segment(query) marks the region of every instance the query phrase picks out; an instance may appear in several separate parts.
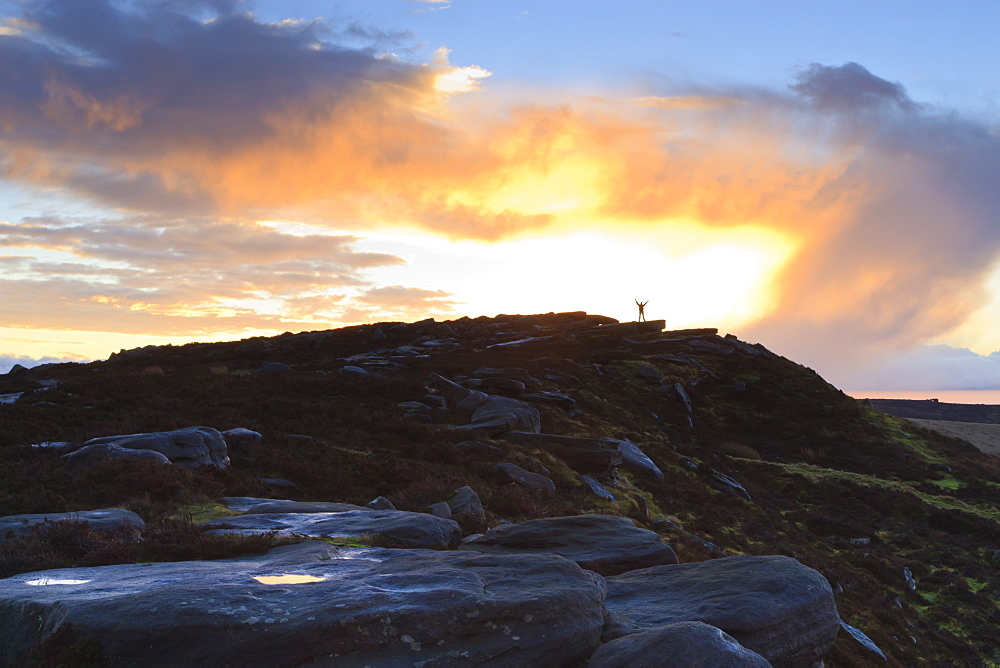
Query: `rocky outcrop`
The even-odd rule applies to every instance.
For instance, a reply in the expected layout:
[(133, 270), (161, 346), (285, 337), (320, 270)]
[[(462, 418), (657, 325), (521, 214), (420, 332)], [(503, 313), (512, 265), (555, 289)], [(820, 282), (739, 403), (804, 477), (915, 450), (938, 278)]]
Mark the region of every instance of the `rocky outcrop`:
[(106, 508), (93, 510), (61, 513), (31, 514), (15, 515), (0, 517), (0, 544), (12, 538), (30, 534), (34, 528), (45, 523), (60, 522), (85, 522), (92, 531), (109, 531), (124, 528), (130, 528), (140, 530), (145, 528), (145, 523), (140, 516), (129, 510), (118, 508)]
[(453, 519), (451, 508), (446, 502), (437, 502), (427, 507), (427, 512), (430, 514), (440, 518), (449, 520)]
[(504, 440), (542, 449), (558, 457), (579, 473), (590, 475), (602, 482), (615, 482), (617, 469), (623, 462), (623, 455), (618, 449), (618, 442), (610, 439), (599, 439), (551, 434), (511, 431), (504, 435)]
[(501, 481), (506, 482), (515, 483), (525, 487), (536, 489), (551, 493), (555, 493), (555, 486), (553, 481), (549, 478), (540, 474), (533, 473), (511, 463), (502, 463), (493, 467), (493, 472)]
[(221, 432), (229, 451), (236, 453), (251, 453), (261, 446), (263, 439), (262, 435), (258, 432), (244, 428), (235, 428)]
[[(103, 437), (92, 439), (84, 443), (84, 447), (99, 445), (113, 445), (130, 450), (150, 450), (160, 453), (169, 459), (172, 464), (182, 468), (196, 468), (208, 466), (227, 468), (229, 464), (226, 442), (219, 430), (207, 427), (188, 427), (166, 432), (157, 432)], [(71, 458), (77, 453), (70, 453), (66, 458)]]
[(659, 627), (613, 640), (598, 649), (587, 664), (589, 668), (612, 668), (668, 665), (672, 668), (770, 668), (771, 664), (758, 654), (742, 646), (733, 638), (719, 629), (701, 622), (680, 622)]
[(632, 521), (626, 518), (604, 515), (583, 515), (564, 517), (535, 519), (513, 524), (500, 525), (478, 538), (464, 543), (461, 549), (493, 553), (553, 553), (574, 561), (582, 567), (604, 575), (615, 575), (656, 565), (677, 564), (677, 557), (671, 548), (660, 541), (656, 533), (636, 527)]
[(830, 585), (821, 574), (792, 558), (781, 556), (734, 556), (697, 563), (651, 567), (608, 578), (607, 606), (612, 616), (605, 633), (609, 639), (683, 621), (700, 621), (718, 628), (733, 636), (739, 643), (764, 657), (776, 666), (809, 666), (830, 648), (841, 626)]
[(456, 491), (452, 497), (446, 501), (453, 518), (481, 530), (486, 528), (486, 516), (481, 500), (477, 493), (470, 486), (464, 486)]
[(251, 514), (225, 518), (204, 523), (205, 528), (215, 528), (214, 533), (227, 533), (248, 534), (275, 531), (282, 535), (299, 535), (313, 537), (373, 537), (401, 547), (418, 548), (447, 548), (457, 546), (461, 539), (461, 531), (458, 524), (452, 520), (443, 519), (430, 514), (388, 510), (365, 509), (342, 512)]
[(610, 336), (616, 336), (620, 337), (646, 333), (657, 333), (662, 331), (665, 326), (665, 320), (654, 320), (650, 321), (617, 323), (601, 325), (592, 329), (581, 331), (576, 333), (576, 338), (587, 339)]
[(342, 549), (310, 542), (276, 549), (261, 556), (219, 561), (137, 564), (28, 573), (0, 580), (0, 665), (19, 665), (35, 647), (70, 624), (77, 639), (96, 643), (113, 664), (154, 666), (235, 665), (279, 666), (310, 663), (359, 666), (474, 665), (573, 666), (585, 661), (598, 645), (603, 621), (603, 589), (598, 577), (555, 555), (501, 555), (420, 550)]
[(841, 629), (862, 646), (873, 656), (878, 658), (883, 662), (887, 662), (888, 660), (883, 651), (864, 633), (859, 629), (841, 620), (840, 625)]
[(613, 494), (609, 491), (598, 481), (592, 476), (584, 474), (580, 474), (578, 477), (579, 480), (588, 491), (595, 496), (604, 500), (611, 501), (615, 501), (616, 500)]
[(642, 450), (638, 445), (628, 440), (606, 439), (614, 442), (622, 456), (622, 467), (628, 470), (641, 475), (647, 476), (658, 481), (664, 481), (664, 475), (660, 469)]
[(164, 455), (153, 450), (124, 448), (115, 444), (96, 444), (86, 446), (62, 456), (66, 471), (74, 471), (90, 467), (104, 461), (115, 460), (147, 461), (163, 465), (172, 465), (171, 461)]
[(293, 370), (291, 366), (280, 362), (272, 361), (264, 361), (259, 367), (258, 372), (264, 374), (278, 374), (291, 373)]
[(502, 433), (512, 430), (518, 430), (536, 433), (540, 431), (540, 416), (537, 409), (519, 400), (507, 397), (488, 395), (484, 395), (485, 399), (472, 411), (470, 424), (460, 427), (462, 429), (483, 431), (493, 435)]
[(502, 456), (503, 452), (501, 448), (477, 441), (463, 441), (454, 445), (452, 449), (458, 459), (463, 460), (472, 460), (479, 459), (483, 460), (498, 459)]
[(741, 484), (732, 478), (712, 469), (709, 473), (707, 478), (709, 486), (717, 490), (743, 499), (749, 502), (753, 502), (749, 493)]
[(398, 510), (390, 500), (383, 496), (379, 496), (365, 504), (367, 507), (374, 510)]
[(693, 407), (691, 399), (683, 385), (679, 382), (674, 384), (674, 389), (677, 396), (684, 405), (688, 413), (693, 412)]

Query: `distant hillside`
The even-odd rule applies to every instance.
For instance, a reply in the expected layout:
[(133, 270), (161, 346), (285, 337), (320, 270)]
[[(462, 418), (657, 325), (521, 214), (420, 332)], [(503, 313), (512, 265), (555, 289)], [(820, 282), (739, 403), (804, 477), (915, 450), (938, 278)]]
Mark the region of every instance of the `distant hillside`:
[[(300, 539), (270, 535), (226, 539), (204, 532), (203, 520), (218, 520), (245, 510), (221, 501), (235, 496), (363, 506), (380, 496), (402, 511), (444, 513), (469, 486), (482, 502), (482, 516), (459, 521), (464, 535), (535, 518), (593, 514), (624, 516), (670, 545), (683, 565), (735, 555), (785, 555), (824, 575), (832, 587), (841, 619), (864, 632), (888, 657), (885, 663), (843, 631), (824, 658), (826, 666), (1000, 665), (1000, 459), (889, 414), (896, 407), (932, 402), (853, 400), (812, 371), (762, 346), (709, 330), (660, 331), (663, 322), (640, 325), (577, 312), (376, 324), (232, 342), (139, 348), (119, 353), (106, 362), (52, 365), (0, 375), (0, 495), (0, 515), (123, 508), (139, 514), (147, 528), (99, 536), (79, 528), (53, 527), (0, 544), (0, 578), (42, 568), (231, 557)], [(145, 461), (64, 459), (92, 438), (180, 429), (198, 425), (222, 431), (243, 428), (259, 433), (261, 440), (229, 440), (229, 468), (173, 466), (150, 454)], [(105, 651), (82, 636), (75, 645), (64, 638), (36, 656), (39, 665), (80, 665)], [(960, 418), (962, 405), (937, 404), (912, 417), (998, 421), (999, 415)], [(645, 453), (663, 477), (623, 461), (618, 446), (627, 441)], [(70, 661), (61, 646), (83, 652)], [(384, 546), (382, 539), (356, 544)]]
[(947, 403), (934, 400), (880, 399), (866, 399), (873, 407), (886, 413), (899, 417), (915, 419), (941, 420), (978, 423), (1000, 424), (1000, 405)]

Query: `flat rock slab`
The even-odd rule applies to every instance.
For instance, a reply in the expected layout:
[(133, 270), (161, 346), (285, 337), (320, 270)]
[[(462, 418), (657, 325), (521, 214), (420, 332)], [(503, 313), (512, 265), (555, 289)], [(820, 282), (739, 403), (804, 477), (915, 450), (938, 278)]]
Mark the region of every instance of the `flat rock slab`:
[(326, 502), (288, 501), (278, 500), (258, 504), (250, 507), (244, 512), (248, 514), (305, 513), (332, 513), (354, 511), (372, 511), (367, 507), (348, 503)]
[(576, 333), (577, 338), (586, 339), (607, 336), (625, 336), (633, 334), (646, 333), (659, 333), (665, 328), (665, 320), (651, 320), (653, 321), (631, 322), (601, 325), (595, 328)]
[(603, 621), (603, 590), (600, 578), (555, 555), (498, 555), (422, 550), (340, 549), (314, 541), (275, 549), (263, 555), (232, 560), (139, 564), (35, 572), (0, 580), (0, 665), (19, 665), (30, 651), (69, 623), (77, 638), (98, 642), (112, 665), (173, 666), (187, 665), (282, 666), (306, 664), (363, 666), (462, 665), (580, 665), (598, 645)]
[(129, 527), (140, 529), (145, 528), (145, 523), (140, 516), (129, 510), (118, 508), (105, 508), (95, 510), (59, 513), (37, 514), (25, 514), (0, 517), (0, 543), (4, 543), (10, 538), (29, 534), (33, 528), (46, 522), (56, 522), (60, 521), (81, 522), (88, 524), (91, 529), (99, 531), (107, 531)]
[(590, 659), (587, 668), (619, 668), (623, 666), (662, 666), (668, 656), (670, 668), (770, 668), (771, 664), (758, 654), (742, 646), (733, 638), (719, 629), (700, 622), (681, 622), (651, 629), (614, 640), (600, 647)]
[(281, 500), (258, 497), (222, 497), (221, 501), (229, 510), (240, 513), (243, 513), (255, 505), (266, 503), (292, 501), (290, 500)]
[(619, 574), (656, 565), (676, 564), (678, 560), (673, 550), (661, 541), (657, 533), (636, 527), (632, 521), (626, 518), (604, 515), (582, 515), (564, 517), (535, 519), (513, 524), (500, 525), (478, 538), (464, 543), (460, 549), (494, 553), (553, 553), (574, 561), (582, 567), (606, 576)]
[(251, 514), (292, 513), (341, 512), (356, 510), (372, 510), (367, 506), (361, 506), (347, 503), (298, 501), (283, 499), (273, 499), (254, 497), (223, 497), (222, 502), (231, 510), (238, 513)]
[(607, 606), (613, 617), (605, 632), (606, 639), (685, 621), (700, 621), (723, 630), (744, 646), (758, 653), (776, 666), (809, 666), (830, 648), (841, 627), (830, 584), (821, 574), (792, 558), (781, 556), (734, 556), (698, 563), (657, 566), (608, 578)]
[(264, 533), (275, 531), (282, 535), (300, 535), (314, 537), (353, 537), (372, 536), (389, 541), (402, 547), (419, 548), (447, 548), (457, 546), (461, 540), (461, 530), (457, 522), (440, 518), (429, 514), (389, 510), (373, 510), (367, 509), (341, 512), (249, 514), (209, 521), (200, 525), (206, 527), (218, 527), (218, 533)]

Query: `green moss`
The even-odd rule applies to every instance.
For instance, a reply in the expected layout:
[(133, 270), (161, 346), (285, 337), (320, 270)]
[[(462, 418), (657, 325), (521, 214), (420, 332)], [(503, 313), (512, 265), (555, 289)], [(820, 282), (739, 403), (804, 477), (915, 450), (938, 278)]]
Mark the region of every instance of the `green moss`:
[(940, 627), (952, 633), (957, 636), (964, 638), (968, 638), (968, 633), (964, 627), (952, 620), (947, 620), (940, 623)]
[(929, 464), (936, 464), (946, 462), (946, 457), (933, 449), (927, 441), (914, 433), (918, 426), (904, 419), (887, 414), (869, 407), (865, 407), (864, 411), (866, 419), (878, 426), (888, 440), (916, 454), (925, 462)]
[(878, 487), (893, 491), (912, 494), (926, 504), (942, 510), (956, 510), (974, 515), (995, 522), (1000, 522), (1000, 509), (988, 504), (980, 506), (969, 501), (947, 496), (934, 495), (915, 489), (912, 483), (890, 479), (885, 479), (870, 475), (824, 468), (810, 464), (800, 463), (789, 463), (761, 462), (782, 469), (789, 473), (803, 476), (811, 482), (836, 481), (844, 481), (867, 487)]
[(944, 479), (931, 481), (931, 483), (943, 489), (953, 490), (954, 491), (959, 489), (963, 486), (962, 482), (952, 477), (949, 477)]
[(937, 508), (945, 510), (956, 510), (974, 515), (995, 522), (1000, 522), (1000, 510), (991, 505), (980, 506), (967, 501), (946, 496), (940, 496), (924, 493), (919, 491), (911, 490), (922, 501)]
[(971, 592), (977, 593), (988, 585), (988, 583), (969, 577), (965, 577), (966, 584)]
[(210, 521), (222, 518), (234, 516), (240, 514), (231, 510), (222, 503), (211, 501), (186, 504), (178, 507), (177, 511), (170, 516), (170, 519), (175, 519), (182, 520), (187, 519), (196, 524)]

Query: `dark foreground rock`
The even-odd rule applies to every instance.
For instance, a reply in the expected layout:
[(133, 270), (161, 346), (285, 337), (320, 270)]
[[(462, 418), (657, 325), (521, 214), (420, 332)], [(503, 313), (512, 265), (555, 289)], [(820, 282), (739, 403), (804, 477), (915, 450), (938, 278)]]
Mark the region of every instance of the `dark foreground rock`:
[(456, 490), (454, 495), (447, 501), (452, 517), (457, 520), (464, 520), (482, 529), (486, 529), (486, 515), (481, 500), (477, 493), (469, 485)]
[(821, 574), (792, 558), (781, 556), (735, 556), (698, 563), (651, 567), (608, 578), (607, 606), (613, 617), (604, 634), (608, 639), (682, 621), (701, 621), (721, 629), (777, 666), (809, 666), (830, 648), (841, 627), (830, 584)]
[(671, 548), (660, 541), (657, 533), (636, 527), (632, 521), (626, 518), (604, 515), (583, 515), (577, 516), (538, 519), (498, 526), (480, 537), (464, 543), (461, 549), (493, 553), (553, 553), (574, 561), (582, 567), (604, 575), (614, 575), (651, 566), (677, 563), (677, 557)]
[(60, 513), (36, 514), (28, 514), (0, 517), (0, 544), (11, 538), (29, 534), (33, 528), (47, 522), (54, 522), (65, 521), (86, 523), (92, 530), (101, 531), (108, 531), (123, 528), (145, 529), (145, 523), (140, 516), (129, 510), (118, 508), (106, 508), (94, 510)]
[(388, 510), (373, 510), (367, 509), (341, 512), (250, 514), (224, 518), (202, 524), (208, 528), (215, 527), (218, 533), (248, 534), (275, 531), (282, 535), (300, 535), (312, 537), (374, 537), (402, 547), (417, 548), (447, 548), (457, 546), (461, 539), (461, 529), (455, 521), (440, 518), (430, 514)]
[(203, 665), (286, 666), (314, 662), (323, 665), (377, 666), (448, 665), (578, 665), (598, 646), (603, 620), (601, 579), (554, 555), (498, 555), (420, 550), (339, 549), (312, 541), (273, 550), (265, 555), (233, 560), (139, 564), (28, 573), (0, 580), (0, 665), (20, 665), (32, 650), (69, 624), (77, 639), (98, 643), (112, 664), (154, 666)]
[(679, 622), (623, 637), (605, 644), (592, 656), (587, 668), (652, 668), (668, 665), (672, 668), (770, 668), (771, 664), (758, 654), (742, 646), (733, 638), (719, 629), (701, 622)]

